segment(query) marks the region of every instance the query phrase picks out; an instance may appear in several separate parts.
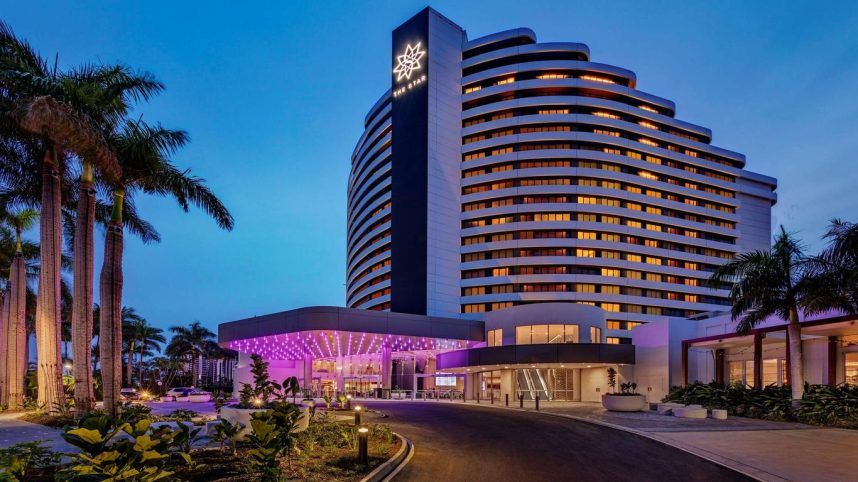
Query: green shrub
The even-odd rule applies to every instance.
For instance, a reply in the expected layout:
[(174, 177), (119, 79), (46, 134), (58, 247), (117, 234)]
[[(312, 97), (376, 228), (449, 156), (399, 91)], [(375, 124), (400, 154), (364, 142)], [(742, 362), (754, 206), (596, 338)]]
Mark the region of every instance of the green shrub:
[(119, 410), (119, 420), (122, 422), (126, 422), (133, 425), (142, 420), (149, 419), (151, 418), (151, 408), (142, 404), (136, 404), (129, 402), (125, 402), (120, 405)]
[(295, 436), (294, 431), (300, 412), (297, 406), (285, 401), (274, 402), (272, 409), (253, 413), (251, 417), (252, 432), (248, 437), (251, 448), (247, 453), (247, 462), (251, 471), (259, 475), (263, 482), (276, 482), (282, 475), (280, 468), (280, 458), (286, 455), (287, 461), (295, 444)]
[(163, 420), (176, 421), (181, 421), (190, 422), (194, 417), (199, 417), (199, 413), (193, 410), (187, 409), (178, 409), (169, 413), (167, 416), (163, 417)]
[(5, 481), (24, 481), (28, 480), (34, 469), (44, 469), (58, 465), (60, 461), (60, 455), (43, 446), (44, 441), (35, 441), (15, 444), (5, 449), (0, 449), (0, 480)]
[(63, 470), (57, 474), (57, 480), (120, 480), (149, 482), (169, 478), (173, 473), (165, 468), (170, 456), (180, 457), (190, 464), (192, 460), (186, 451), (181, 450), (186, 441), (181, 437), (188, 436), (187, 429), (174, 431), (164, 426), (154, 431), (150, 430), (151, 420), (143, 418), (134, 424), (121, 420), (117, 422), (103, 414), (90, 414), (83, 417), (77, 427), (67, 427), (62, 436), (65, 441), (81, 450), (79, 454), (71, 454), (72, 462)]
[(714, 383), (704, 384), (696, 382), (685, 387), (674, 387), (664, 399), (665, 402), (677, 402), (685, 404), (698, 404), (707, 408), (724, 409), (733, 415), (771, 420), (792, 421), (820, 425), (858, 427), (858, 387), (847, 385), (832, 387), (825, 385), (806, 385), (804, 395), (797, 408), (793, 409), (791, 405), (791, 392), (789, 386), (767, 386), (760, 390), (749, 388), (740, 384), (728, 385)]

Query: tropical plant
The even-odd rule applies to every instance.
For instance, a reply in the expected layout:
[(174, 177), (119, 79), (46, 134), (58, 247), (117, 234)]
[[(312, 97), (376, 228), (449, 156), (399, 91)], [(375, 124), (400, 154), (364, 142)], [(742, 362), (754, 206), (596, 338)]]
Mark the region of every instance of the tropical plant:
[(80, 453), (70, 454), (72, 461), (67, 468), (57, 474), (58, 480), (117, 480), (154, 481), (169, 478), (173, 473), (166, 468), (169, 459), (173, 453), (190, 464), (191, 458), (187, 452), (180, 450), (185, 440), (177, 440), (187, 434), (182, 431), (161, 427), (156, 430), (150, 430), (151, 419), (145, 418), (133, 424), (122, 421), (117, 421), (104, 414), (97, 413), (84, 415), (77, 427), (68, 427), (62, 435), (64, 440), (79, 449)]
[(127, 370), (127, 381), (130, 386), (132, 383), (132, 374), (134, 370), (134, 366), (133, 359), (136, 354), (138, 357), (138, 384), (143, 385), (143, 373), (142, 366), (144, 355), (153, 353), (155, 351), (160, 352), (162, 343), (166, 341), (163, 335), (163, 330), (155, 327), (149, 324), (146, 319), (141, 317), (135, 313), (135, 317), (126, 322), (124, 312), (123, 315), (123, 340), (127, 346), (127, 355), (128, 359)]
[(835, 219), (830, 224), (824, 236), (828, 244), (819, 255), (811, 259), (811, 265), (817, 280), (811, 293), (810, 311), (818, 313), (832, 309), (836, 309), (849, 314), (858, 314), (858, 224)]
[[(33, 226), (38, 215), (35, 211), (26, 209), (16, 212), (2, 212), (2, 221), (14, 228), (14, 238), (4, 230), (1, 234), (4, 241), (3, 255), (9, 260), (8, 278), (0, 306), (0, 340), (2, 351), (0, 355), (0, 406), (16, 410), (22, 407), (24, 392), (24, 381), (27, 365), (27, 361), (25, 357), (27, 341), (26, 320), (27, 274), (25, 243), (21, 233)], [(31, 260), (35, 253), (35, 246), (26, 242)]]
[(769, 252), (757, 251), (741, 254), (731, 261), (719, 267), (713, 274), (710, 280), (711, 286), (720, 287), (731, 283), (730, 296), (733, 305), (731, 311), (732, 319), (737, 322), (737, 333), (745, 334), (769, 317), (775, 315), (787, 321), (787, 334), (789, 346), (790, 383), (792, 391), (793, 404), (797, 405), (802, 396), (804, 385), (802, 357), (801, 328), (798, 315), (809, 307), (810, 299), (809, 293), (813, 292), (815, 280), (802, 244), (782, 227)]
[(199, 417), (199, 413), (193, 410), (187, 409), (176, 409), (168, 414), (164, 419), (175, 421), (183, 421), (190, 422), (194, 418)]
[(612, 392), (615, 392), (617, 381), (617, 370), (610, 366), (607, 370), (608, 385), (611, 389)]
[(7, 448), (0, 449), (0, 480), (7, 481), (23, 482), (31, 479), (34, 469), (48, 469), (56, 466), (60, 463), (61, 457), (59, 453), (54, 452), (45, 446), (45, 441), (34, 441), (15, 444)]
[(269, 363), (257, 354), (251, 354), (251, 372), (253, 376), (253, 384), (242, 383), (242, 388), (239, 395), (239, 407), (246, 409), (267, 407), (272, 402), (272, 396), (274, 401), (286, 401), (290, 397), (296, 396), (300, 389), (297, 377), (288, 377), (281, 383), (271, 382), (268, 370)]
[(227, 419), (220, 419), (219, 422), (215, 427), (214, 440), (220, 444), (220, 450), (224, 452), (227, 441), (230, 445), (232, 454), (234, 455), (236, 451), (236, 446), (239, 436), (244, 426), (242, 423), (231, 424)]
[(38, 364), (38, 399), (51, 406), (63, 402), (62, 373), (58, 335), (61, 301), (62, 211), (61, 194), (64, 166), (70, 154), (83, 155), (110, 177), (118, 174), (119, 166), (114, 153), (109, 149), (102, 133), (85, 108), (86, 92), (98, 84), (101, 69), (87, 67), (61, 72), (50, 66), (26, 41), (19, 39), (7, 25), (0, 23), (0, 101), (3, 105), (2, 131), (4, 136), (13, 137), (42, 154), (38, 167), (40, 172), (40, 269), (36, 313)]
[(261, 480), (265, 482), (274, 482), (280, 479), (281, 474), (280, 465), (280, 458), (286, 455), (287, 459), (291, 464), (290, 454), (295, 444), (295, 437), (294, 432), (300, 413), (299, 409), (293, 404), (283, 401), (278, 401), (273, 404), (272, 409), (251, 413), (251, 423), (252, 431), (248, 438), (251, 448), (247, 453), (247, 461), (251, 470), (259, 475)]
[(196, 320), (187, 327), (181, 326), (173, 326), (169, 330), (174, 334), (165, 351), (167, 355), (187, 360), (191, 365), (191, 372), (192, 374), (191, 385), (195, 385), (199, 379), (198, 365), (197, 361), (205, 355), (217, 349), (217, 345), (215, 341), (215, 335)]

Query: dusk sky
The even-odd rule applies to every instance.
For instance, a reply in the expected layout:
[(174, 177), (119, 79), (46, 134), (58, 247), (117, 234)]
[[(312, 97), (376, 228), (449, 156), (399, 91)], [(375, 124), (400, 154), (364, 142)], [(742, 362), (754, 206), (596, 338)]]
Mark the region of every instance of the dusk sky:
[[(308, 305), (344, 305), (346, 185), (352, 150), (362, 131), (364, 114), (390, 85), (390, 31), (427, 5), (422, 2), (199, 2), (1, 1), (0, 17), (51, 60), (57, 52), (61, 68), (85, 62), (119, 62), (153, 73), (168, 86), (165, 93), (137, 109), (144, 119), (189, 131), (192, 141), (174, 160), (204, 178), (236, 216), (235, 231), (225, 232), (198, 210), (185, 215), (172, 201), (140, 198), (137, 207), (161, 232), (163, 243), (145, 246), (129, 236), (126, 246), (124, 302), (159, 327), (201, 321), (214, 331), (218, 323)], [(778, 178), (778, 202), (773, 211), (773, 226), (783, 224), (815, 250), (829, 218), (839, 217), (858, 222), (858, 93), (858, 6), (853, 2), (639, 2), (512, 1), (494, 0), (483, 2), (434, 1), (431, 6), (466, 29), (470, 39), (516, 27), (530, 27), (541, 41), (573, 41), (588, 44), (594, 61), (634, 70), (640, 90), (676, 101), (678, 118), (713, 129), (714, 145), (746, 154), (748, 169)], [(102, 243), (98, 240), (96, 269), (100, 271)]]

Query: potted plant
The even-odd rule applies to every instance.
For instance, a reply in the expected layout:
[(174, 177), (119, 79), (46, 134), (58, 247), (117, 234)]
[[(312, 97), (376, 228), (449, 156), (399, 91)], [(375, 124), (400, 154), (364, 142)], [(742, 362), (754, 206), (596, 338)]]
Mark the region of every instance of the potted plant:
[(252, 431), (251, 421), (254, 415), (274, 409), (283, 404), (294, 405), (296, 410), (300, 412), (295, 424), (294, 432), (305, 431), (309, 424), (309, 407), (305, 405), (298, 405), (289, 403), (288, 398), (298, 393), (300, 389), (296, 376), (288, 378), (280, 384), (269, 380), (268, 363), (255, 353), (252, 357), (251, 371), (254, 379), (253, 384), (242, 383), (242, 388), (239, 395), (239, 403), (222, 407), (220, 411), (220, 418), (225, 420), (234, 425), (243, 427), (239, 434), (239, 441)]
[(625, 412), (633, 412), (645, 410), (647, 403), (644, 396), (636, 392), (637, 384), (633, 382), (620, 383), (620, 392), (616, 392), (616, 377), (617, 373), (614, 368), (608, 368), (608, 384), (612, 392), (602, 395), (602, 404), (604, 408), (610, 411)]

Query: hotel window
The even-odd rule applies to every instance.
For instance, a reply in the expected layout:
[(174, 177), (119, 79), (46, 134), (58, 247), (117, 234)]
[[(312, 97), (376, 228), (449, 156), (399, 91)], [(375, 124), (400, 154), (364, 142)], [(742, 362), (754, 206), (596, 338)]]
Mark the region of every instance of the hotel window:
[(618, 330), (622, 329), (621, 326), (622, 326), (620, 321), (607, 320), (606, 324), (606, 328), (609, 330)]
[(845, 364), (844, 372), (845, 378), (844, 382), (854, 385), (858, 385), (858, 352), (853, 352), (844, 354)]
[(597, 327), (590, 327), (590, 339), (591, 343), (601, 343), (601, 328)]
[(499, 276), (508, 276), (509, 274), (509, 270), (508, 266), (503, 268), (493, 268), (492, 272), (492, 276), (496, 277)]
[(778, 359), (764, 359), (763, 362), (763, 386), (775, 385), (779, 385), (778, 372)]
[(655, 109), (647, 105), (640, 105), (639, 108), (646, 111), (654, 113), (658, 113), (659, 112)]
[(502, 309), (509, 308), (513, 306), (513, 302), (499, 302), (497, 303), (491, 303), (490, 307), (492, 312), (493, 311), (497, 311)]
[(564, 114), (568, 114), (570, 113), (570, 109), (540, 109), (538, 112), (539, 115), (551, 115)]
[(601, 240), (611, 242), (620, 242), (620, 235), (616, 234), (604, 233), (602, 233), (601, 238)]
[(595, 129), (594, 128), (593, 133), (599, 135), (605, 135), (615, 137), (620, 137), (620, 133), (615, 131), (611, 131), (600, 129)]
[(564, 325), (560, 324), (553, 324), (548, 326), (548, 343), (564, 343)]
[(612, 277), (620, 277), (620, 270), (616, 269), (602, 268), (601, 271), (601, 276)]
[(496, 346), (502, 346), (502, 329), (496, 329), (494, 330), (489, 330), (487, 334), (487, 346), (491, 347)]
[(516, 345), (525, 345), (531, 343), (531, 326), (527, 325), (528, 326), (516, 326)]
[(602, 285), (600, 291), (603, 294), (608, 294), (619, 295), (620, 293), (620, 287), (618, 286), (606, 285)]
[(634, 262), (638, 263), (642, 262), (642, 258), (640, 255), (632, 254), (627, 254), (626, 256), (626, 260), (630, 262)]
[(601, 111), (597, 111), (592, 113), (594, 114), (592, 115), (605, 118), (615, 119), (619, 119), (621, 117), (618, 115), (607, 112)]
[(575, 291), (581, 293), (595, 293), (595, 285), (593, 284), (576, 284), (575, 287)]
[(596, 222), (597, 218), (595, 214), (587, 214), (579, 213), (577, 216), (577, 220), (583, 222)]
[(512, 77), (508, 77), (500, 80), (495, 83), (494, 85), (502, 85), (509, 84), (515, 82), (515, 78), (514, 76)]
[(601, 257), (607, 259), (620, 259), (620, 253), (616, 251), (604, 251), (604, 249), (601, 253)]
[(474, 85), (476, 86), (465, 87), (464, 92), (465, 94), (481, 90), (482, 87), (479, 85)]
[(483, 305), (481, 304), (466, 304), (468, 305), (464, 305), (464, 313), (474, 313), (481, 312), (485, 311)]
[(614, 81), (607, 78), (589, 75), (581, 75), (580, 79), (594, 82), (610, 84), (615, 84), (615, 82)]
[(658, 126), (655, 125), (651, 123), (644, 121), (640, 121), (639, 124), (640, 125), (646, 128), (657, 130), (659, 130)]
[(652, 140), (645, 138), (639, 138), (638, 141), (643, 144), (649, 146), (658, 147), (658, 143)]
[(569, 74), (555, 73), (544, 73), (546, 74), (541, 74), (537, 75), (537, 79), (543, 80), (558, 79), (562, 79), (569, 78)]
[(596, 254), (595, 250), (591, 249), (582, 249), (578, 248), (580, 249), (576, 249), (576, 256), (579, 257), (595, 258)]
[(601, 303), (601, 307), (604, 311), (611, 312), (620, 312), (620, 305), (616, 303)]
[(596, 233), (594, 232), (580, 231), (578, 232), (577, 233), (577, 239), (594, 240), (596, 239)]

